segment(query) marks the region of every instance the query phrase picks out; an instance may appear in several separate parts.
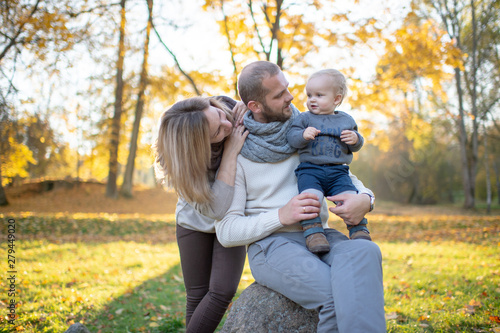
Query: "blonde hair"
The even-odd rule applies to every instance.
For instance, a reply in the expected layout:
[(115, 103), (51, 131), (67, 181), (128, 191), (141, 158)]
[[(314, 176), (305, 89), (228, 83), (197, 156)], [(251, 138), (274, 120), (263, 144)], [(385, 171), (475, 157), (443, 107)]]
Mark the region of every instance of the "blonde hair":
[(157, 138), (153, 146), (155, 157), (154, 165), (156, 178), (174, 189), (176, 193), (189, 202), (194, 203), (206, 204), (210, 201), (212, 194), (210, 188), (209, 170), (211, 166), (211, 158), (212, 152), (210, 140), (209, 122), (205, 115), (204, 111), (212, 106), (223, 110), (230, 121), (233, 119), (229, 109), (222, 103), (214, 98), (194, 97), (176, 103), (162, 114)]
[(347, 85), (345, 76), (339, 71), (334, 69), (323, 69), (312, 74), (308, 79), (308, 81), (312, 79), (313, 78), (321, 76), (328, 76), (332, 81), (334, 87), (337, 91), (334, 92), (342, 96), (342, 99), (339, 105), (340, 105), (347, 94), (348, 88), (347, 90)]

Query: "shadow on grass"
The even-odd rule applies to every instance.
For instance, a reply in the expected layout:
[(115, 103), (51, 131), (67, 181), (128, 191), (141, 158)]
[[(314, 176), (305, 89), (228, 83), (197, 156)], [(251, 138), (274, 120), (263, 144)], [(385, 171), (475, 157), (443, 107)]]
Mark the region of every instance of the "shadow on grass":
[[(374, 241), (377, 242), (408, 243), (419, 242), (438, 242), (451, 241), (472, 244), (498, 244), (500, 241), (500, 216), (450, 216), (438, 215), (416, 216), (395, 216), (373, 215), (368, 217), (368, 228)], [(329, 221), (329, 226), (347, 234), (345, 224), (337, 219)]]
[(84, 320), (85, 324), (90, 331), (94, 333), (99, 332), (149, 332), (154, 333), (158, 332), (167, 333), (184, 331), (185, 301), (185, 292), (184, 285), (181, 278), (181, 269), (179, 263), (165, 273), (154, 278), (146, 281), (132, 289), (128, 290), (122, 295), (113, 299), (105, 306), (103, 310), (97, 313), (89, 313), (85, 318), (77, 318), (79, 321)]
[(153, 244), (163, 244), (175, 241), (175, 223), (173, 215), (167, 215), (163, 218), (159, 216), (148, 216), (126, 217), (104, 214), (82, 214), (64, 215), (60, 214), (44, 215), (0, 215), (0, 230), (7, 230), (8, 221), (14, 218), (16, 227), (16, 238), (26, 240), (33, 240), (42, 239), (57, 244), (82, 242), (86, 243), (92, 242), (104, 243), (122, 241), (132, 241)]

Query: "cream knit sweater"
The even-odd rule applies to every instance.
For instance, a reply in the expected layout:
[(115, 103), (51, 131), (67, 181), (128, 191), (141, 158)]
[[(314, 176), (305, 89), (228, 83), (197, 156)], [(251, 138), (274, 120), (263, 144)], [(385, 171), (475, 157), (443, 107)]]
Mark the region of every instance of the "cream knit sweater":
[[(273, 233), (280, 232), (301, 231), (300, 223), (290, 226), (284, 226), (279, 222), (278, 210), (285, 205), (298, 193), (296, 177), (294, 171), (299, 163), (299, 155), (295, 153), (285, 160), (275, 163), (262, 163), (254, 162), (240, 155), (238, 159), (237, 171), (235, 181), (234, 196), (230, 207), (224, 218), (220, 221), (215, 222), (216, 233), (220, 243), (226, 247), (248, 245)], [(352, 181), (360, 193), (367, 193), (374, 195), (371, 191), (363, 186), (362, 182), (350, 173)], [(328, 211), (325, 200), (320, 214), (323, 222), (323, 227), (327, 229)]]

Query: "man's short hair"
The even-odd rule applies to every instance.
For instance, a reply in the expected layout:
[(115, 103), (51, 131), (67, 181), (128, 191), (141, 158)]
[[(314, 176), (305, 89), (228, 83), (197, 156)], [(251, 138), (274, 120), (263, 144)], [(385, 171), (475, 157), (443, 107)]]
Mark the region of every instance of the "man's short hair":
[(275, 64), (268, 61), (257, 61), (252, 63), (251, 63), (243, 68), (238, 79), (238, 89), (241, 100), (247, 105), (251, 101), (263, 102), (268, 90), (263, 87), (262, 82), (265, 78), (277, 75), (282, 70)]

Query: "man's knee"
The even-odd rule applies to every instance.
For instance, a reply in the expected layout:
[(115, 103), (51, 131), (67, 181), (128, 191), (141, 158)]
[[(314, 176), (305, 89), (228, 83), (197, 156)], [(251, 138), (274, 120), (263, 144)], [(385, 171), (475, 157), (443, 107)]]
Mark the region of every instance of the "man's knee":
[(354, 240), (359, 243), (359, 251), (363, 253), (363, 255), (367, 256), (372, 259), (376, 259), (381, 262), (382, 257), (380, 247), (375, 243), (371, 241), (361, 240)]

